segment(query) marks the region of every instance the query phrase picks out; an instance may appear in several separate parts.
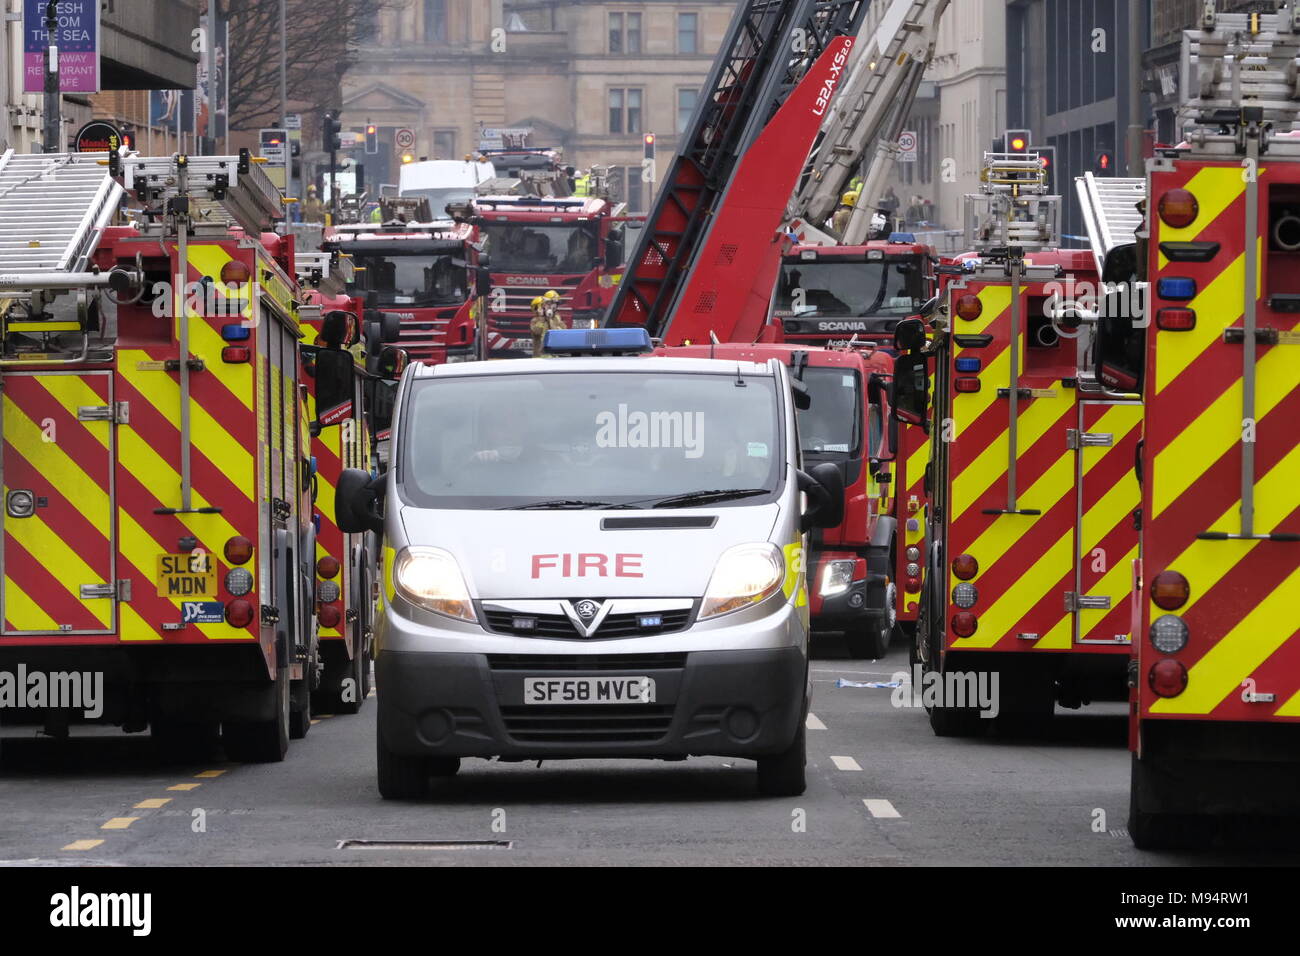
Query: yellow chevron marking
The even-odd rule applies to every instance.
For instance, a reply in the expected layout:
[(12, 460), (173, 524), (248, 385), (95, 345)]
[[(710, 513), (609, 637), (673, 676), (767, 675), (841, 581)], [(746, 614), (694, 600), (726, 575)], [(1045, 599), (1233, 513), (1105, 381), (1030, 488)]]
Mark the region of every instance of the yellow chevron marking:
[[(1073, 529), (1072, 525), (1016, 582), (995, 598), (992, 605), (978, 614), (979, 630), (970, 638), (955, 640), (954, 648), (988, 648), (999, 642), (1006, 634), (1073, 565)], [(1074, 489), (1074, 454), (1066, 449), (1062, 439), (1062, 453), (1049, 468), (1020, 498), (1024, 506), (1039, 508), (1044, 515), (1036, 517), (1000, 515), (965, 552), (975, 556), (983, 568), (991, 568), (995, 560), (1015, 547), (1037, 521), (1045, 520), (1048, 512)], [(1121, 481), (1112, 486), (1085, 515), (1085, 525), (1113, 527), (1132, 509), (1132, 494)], [(1125, 407), (1118, 406), (1108, 410), (1098, 421), (1095, 431), (1114, 433), (1116, 445), (1139, 423), (1135, 417), (1125, 414)], [(1062, 636), (1056, 632), (1063, 625), (1060, 621), (1034, 646), (1048, 647), (1057, 646)], [(1100, 456), (1084, 459), (1085, 477), (1100, 460)], [(1070, 634), (1067, 629), (1062, 646), (1069, 647)], [(1068, 624), (1069, 614), (1062, 619)]]
[(957, 334), (977, 334), (985, 332), (989, 326), (1011, 307), (1011, 288), (1009, 284), (1000, 284), (996, 283), (983, 285), (976, 294), (982, 306), (981, 314), (972, 322), (955, 316), (955, 300), (969, 293), (968, 289), (953, 289), (953, 312), (952, 316), (953, 332)]
[[(1006, 476), (1009, 432), (1004, 430), (964, 468), (952, 480), (952, 521), (958, 520), (1000, 477)], [(1057, 383), (1059, 397), (1055, 399), (1037, 399), (1020, 405), (1017, 440), (1022, 456), (1032, 448), (1048, 431), (1053, 425), (1061, 421), (1063, 412), (1074, 405), (1074, 393), (1064, 392)], [(1063, 429), (1059, 434), (1060, 448), (1065, 451), (1065, 437)], [(1037, 503), (1025, 507), (1040, 507)], [(995, 381), (1006, 381), (1002, 378)]]
[(906, 461), (906, 482), (909, 487), (908, 489), (898, 488), (900, 494), (923, 481), (924, 473), (929, 460), (930, 450), (930, 444), (927, 439)]
[[(254, 496), (247, 490), (253, 473), (253, 458), (246, 447), (221, 426), (209, 411), (196, 402), (191, 402), (191, 434), (194, 445), (219, 469), (229, 476), (236, 487), (242, 490), (249, 501)], [(136, 353), (126, 350), (120, 363), (123, 377), (169, 421), (176, 421), (180, 406), (180, 387), (170, 377), (147, 374), (134, 374), (128, 370), (134, 368)]]
[(1288, 639), (1295, 630), (1295, 609), (1300, 599), (1300, 567), (1297, 567), (1282, 584), (1246, 613), (1236, 626), (1190, 668), (1187, 689), (1177, 697), (1157, 699), (1151, 706), (1152, 713), (1171, 714), (1208, 714), (1229, 694), (1239, 691), (1241, 683)]
[[(966, 428), (971, 427), (988, 408), (995, 403), (1006, 403), (997, 397), (997, 389), (1006, 385), (1010, 379), (1010, 350), (1006, 349), (994, 358), (979, 374), (981, 385), (980, 391), (971, 393), (954, 393), (951, 406), (954, 433), (950, 437), (956, 440)], [(956, 355), (960, 356), (964, 350), (956, 349)]]
[(10, 536), (21, 545), (42, 564), (67, 592), (73, 601), (80, 604), (93, 615), (103, 629), (111, 629), (113, 601), (106, 599), (82, 600), (79, 596), (78, 585), (89, 583), (104, 583), (101, 573), (95, 571), (57, 534), (37, 514), (19, 521), (11, 522), (7, 530)]
[[(1210, 541), (1194, 540), (1169, 567), (1186, 576), (1192, 589), (1189, 601), (1178, 613), (1184, 615), (1257, 545), (1258, 541)], [(1256, 483), (1256, 533), (1268, 533), (1275, 529), (1294, 508), (1295, 475), (1300, 474), (1300, 446), (1296, 446)], [(1235, 500), (1211, 527), (1224, 527), (1238, 516), (1241, 502)], [(1152, 615), (1157, 616), (1166, 612), (1151, 604)], [(1149, 576), (1153, 576), (1163, 569), (1150, 569)]]
[[(1189, 331), (1160, 333), (1160, 347), (1157, 351), (1156, 374), (1156, 394), (1160, 393), (1206, 350), (1222, 339), (1223, 329), (1237, 321), (1244, 308), (1242, 292), (1245, 282), (1245, 257), (1243, 252), (1188, 303), (1197, 315), (1197, 326)], [(1262, 269), (1257, 277), (1256, 297), (1261, 290)], [(1262, 238), (1257, 244), (1257, 256), (1263, 256)]]
[(393, 571), (396, 553), (394, 548), (386, 544), (383, 551), (383, 566), (382, 571), (384, 578), (384, 587), (387, 603), (391, 604), (395, 596), (395, 587), (393, 581)]
[(40, 606), (31, 600), (7, 574), (4, 581), (4, 615), (17, 631), (58, 631), (58, 623)]
[[(1094, 587), (1090, 593), (1097, 593), (1114, 595), (1131, 593), (1131, 563), (1137, 556), (1139, 550), (1135, 547), (1118, 563), (1113, 565)], [(1071, 615), (1066, 615), (1056, 626), (1032, 646), (1039, 649), (1069, 649), (1072, 645), (1073, 629)], [(1086, 639), (1096, 623), (1088, 625), (1081, 619), (1080, 634)], [(1081, 612), (1099, 617), (1110, 612), (1098, 610)], [(1095, 510), (1088, 513), (1093, 514)]]
[[(1152, 478), (1152, 518), (1158, 517), (1241, 438), (1242, 381), (1238, 378), (1227, 390), (1197, 416), (1169, 445), (1156, 455)], [(1260, 429), (1278, 424), (1281, 428), (1287, 425), (1265, 420), (1265, 416), (1300, 385), (1300, 364), (1282, 348), (1272, 348), (1258, 360), (1256, 405)], [(1225, 527), (1218, 523), (1209, 527)]]
[(1274, 716), (1283, 717), (1291, 717), (1300, 716), (1300, 690), (1274, 712)]

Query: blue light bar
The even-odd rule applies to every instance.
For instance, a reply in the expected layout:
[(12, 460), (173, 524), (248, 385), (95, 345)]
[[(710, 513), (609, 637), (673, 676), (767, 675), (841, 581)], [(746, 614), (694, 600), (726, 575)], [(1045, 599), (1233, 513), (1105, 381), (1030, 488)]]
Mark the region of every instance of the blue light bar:
[(910, 244), (916, 242), (916, 237), (914, 233), (902, 232), (893, 232), (889, 237), (889, 242), (894, 243), (906, 243)]
[(228, 324), (222, 326), (221, 333), (222, 338), (226, 341), (244, 341), (250, 338), (250, 330), (248, 326), (241, 324)]
[(966, 373), (971, 373), (980, 371), (982, 362), (979, 358), (971, 357), (960, 357), (955, 360), (956, 371)]
[(1195, 279), (1183, 277), (1166, 277), (1158, 279), (1157, 290), (1158, 296), (1163, 299), (1183, 301), (1193, 299), (1196, 294)]
[(627, 328), (603, 329), (575, 329), (553, 330), (546, 332), (543, 340), (542, 351), (547, 354), (589, 355), (600, 354), (636, 354), (652, 352), (653, 348), (648, 331), (643, 328)]

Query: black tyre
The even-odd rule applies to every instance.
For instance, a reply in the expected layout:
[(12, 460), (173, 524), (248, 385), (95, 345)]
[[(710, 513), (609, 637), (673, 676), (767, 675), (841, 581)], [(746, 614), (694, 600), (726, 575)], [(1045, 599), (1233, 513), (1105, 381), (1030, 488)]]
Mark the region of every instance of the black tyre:
[(231, 721), (224, 724), (222, 730), (222, 741), (227, 754), (233, 760), (241, 762), (265, 763), (283, 761), (287, 753), (290, 737), (290, 689), (287, 668), (281, 668), (271, 691), (275, 700), (275, 716), (269, 720), (259, 721)]
[(941, 737), (967, 737), (979, 735), (983, 729), (978, 711), (966, 708), (957, 708), (941, 706), (933, 706), (929, 712), (930, 724), (935, 735)]
[(292, 701), (290, 711), (289, 734), (291, 739), (303, 739), (310, 730), (312, 718), (312, 694), (307, 688), (309, 680), (305, 678), (301, 681), (293, 682), (295, 686), (291, 694)]
[(806, 788), (806, 720), (801, 716), (795, 736), (790, 746), (780, 754), (758, 757), (757, 762), (757, 785), (759, 793), (768, 796), (797, 796), (803, 794)]
[(433, 777), (453, 777), (459, 770), (462, 763), (459, 757), (435, 757), (429, 759), (429, 771)]
[(878, 660), (887, 655), (892, 638), (893, 626), (887, 619), (883, 624), (876, 620), (868, 618), (862, 620), (855, 625), (853, 630), (846, 632), (845, 637), (850, 656), (856, 659), (865, 659)]
[(382, 727), (377, 726), (376, 737), (377, 769), (377, 780), (380, 796), (387, 800), (404, 800), (417, 799), (428, 795), (431, 772), (430, 758), (393, 753), (384, 742)]

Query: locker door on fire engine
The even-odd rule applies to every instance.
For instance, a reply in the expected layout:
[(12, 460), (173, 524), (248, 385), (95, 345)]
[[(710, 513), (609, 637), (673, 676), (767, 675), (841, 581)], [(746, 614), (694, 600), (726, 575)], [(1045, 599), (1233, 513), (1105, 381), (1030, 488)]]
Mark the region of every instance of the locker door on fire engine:
[(1141, 502), (1141, 490), (1134, 470), (1137, 444), (1141, 436), (1142, 405), (1134, 402), (1080, 402), (1072, 443), (1076, 457), (1076, 488), (1075, 575), (1067, 593), (1067, 605), (1073, 611), (1073, 640), (1085, 644), (1129, 644), (1132, 561), (1136, 558), (1139, 536), (1135, 513)]
[(0, 595), (4, 635), (39, 634), (98, 634), (114, 632), (116, 607), (112, 513), (113, 404), (110, 372), (9, 373), (4, 380), (0, 472), (3, 476), (5, 504), (0, 552), (3, 568)]

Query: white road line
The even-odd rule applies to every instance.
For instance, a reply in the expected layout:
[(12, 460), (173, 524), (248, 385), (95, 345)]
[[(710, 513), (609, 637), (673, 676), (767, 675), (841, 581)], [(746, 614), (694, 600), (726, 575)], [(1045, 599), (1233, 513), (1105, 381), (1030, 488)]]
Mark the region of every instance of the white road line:
[(845, 771), (852, 771), (861, 772), (862, 768), (855, 759), (849, 756), (831, 756), (830, 758), (833, 762), (838, 770)]
[(810, 712), (807, 716), (806, 721), (806, 728), (810, 730), (825, 730), (826, 726), (821, 719), (816, 716), (815, 714)]
[(889, 800), (883, 799), (864, 799), (863, 803), (874, 818), (901, 818), (901, 814), (897, 811)]

